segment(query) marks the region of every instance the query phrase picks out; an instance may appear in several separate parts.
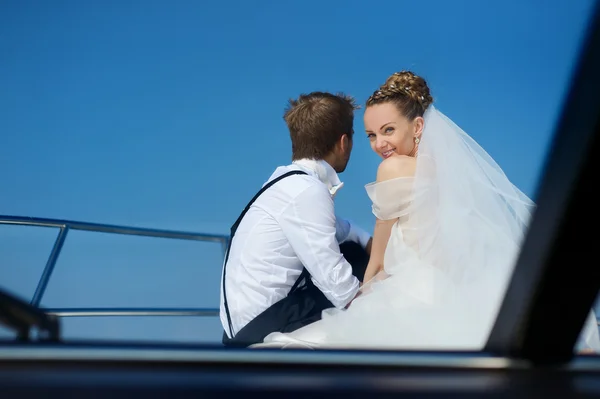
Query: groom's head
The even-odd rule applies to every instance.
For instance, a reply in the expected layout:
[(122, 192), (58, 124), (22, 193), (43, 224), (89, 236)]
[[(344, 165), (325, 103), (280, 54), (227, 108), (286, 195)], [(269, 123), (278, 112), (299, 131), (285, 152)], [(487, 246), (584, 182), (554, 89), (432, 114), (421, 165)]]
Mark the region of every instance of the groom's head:
[(339, 173), (345, 170), (350, 157), (353, 141), (353, 129), (354, 111), (359, 108), (352, 97), (342, 94), (334, 94), (323, 92), (314, 92), (307, 94), (302, 94), (296, 99), (291, 99), (284, 113), (284, 119), (289, 129), (292, 145), (292, 160), (306, 159), (325, 160)]

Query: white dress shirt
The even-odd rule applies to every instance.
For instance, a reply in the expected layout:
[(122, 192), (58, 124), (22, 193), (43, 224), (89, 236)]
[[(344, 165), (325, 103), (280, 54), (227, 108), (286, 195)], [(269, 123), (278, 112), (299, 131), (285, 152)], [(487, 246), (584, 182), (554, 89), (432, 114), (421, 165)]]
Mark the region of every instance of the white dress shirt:
[[(335, 217), (333, 197), (343, 185), (334, 169), (326, 161), (300, 160), (289, 165), (278, 167), (268, 181), (292, 170), (303, 170), (309, 175), (291, 175), (276, 183), (264, 192), (253, 204), (241, 222), (233, 239), (226, 268), (226, 293), (234, 334), (271, 305), (286, 297), (305, 266), (314, 283), (332, 303), (336, 308), (343, 308), (354, 298), (359, 288), (359, 280), (352, 275), (351, 266), (340, 253), (339, 244), (348, 241), (358, 242), (365, 248), (371, 235), (344, 219)], [(223, 327), (230, 338), (229, 325), (221, 291), (220, 316)]]

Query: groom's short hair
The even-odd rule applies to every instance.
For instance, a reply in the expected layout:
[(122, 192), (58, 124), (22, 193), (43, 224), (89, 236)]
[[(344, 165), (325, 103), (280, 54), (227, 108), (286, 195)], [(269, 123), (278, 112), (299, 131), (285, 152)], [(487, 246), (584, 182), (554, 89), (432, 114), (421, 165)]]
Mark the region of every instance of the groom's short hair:
[(303, 158), (321, 160), (330, 152), (344, 133), (352, 139), (353, 129), (354, 111), (360, 107), (356, 105), (354, 98), (343, 93), (333, 94), (319, 91), (306, 94), (302, 94), (296, 99), (290, 99), (284, 114), (284, 119), (289, 129), (292, 145), (292, 160), (305, 159)]

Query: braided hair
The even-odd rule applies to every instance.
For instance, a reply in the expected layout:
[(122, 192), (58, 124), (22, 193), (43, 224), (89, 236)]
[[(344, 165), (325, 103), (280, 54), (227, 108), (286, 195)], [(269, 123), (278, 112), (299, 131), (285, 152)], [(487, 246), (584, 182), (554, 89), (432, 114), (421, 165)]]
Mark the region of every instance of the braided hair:
[(433, 100), (426, 82), (424, 79), (409, 71), (403, 71), (395, 73), (387, 78), (386, 82), (367, 99), (366, 106), (368, 107), (378, 104), (391, 102), (395, 104), (402, 113), (410, 120), (423, 115)]

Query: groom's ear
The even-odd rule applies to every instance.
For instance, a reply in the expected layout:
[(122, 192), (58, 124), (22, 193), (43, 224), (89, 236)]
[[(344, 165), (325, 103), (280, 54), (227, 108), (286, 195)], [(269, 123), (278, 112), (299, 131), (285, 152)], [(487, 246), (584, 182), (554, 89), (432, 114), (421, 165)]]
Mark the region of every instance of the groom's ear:
[(340, 139), (339, 144), (340, 149), (342, 153), (345, 153), (351, 149), (352, 145), (352, 137), (346, 134), (343, 134)]

